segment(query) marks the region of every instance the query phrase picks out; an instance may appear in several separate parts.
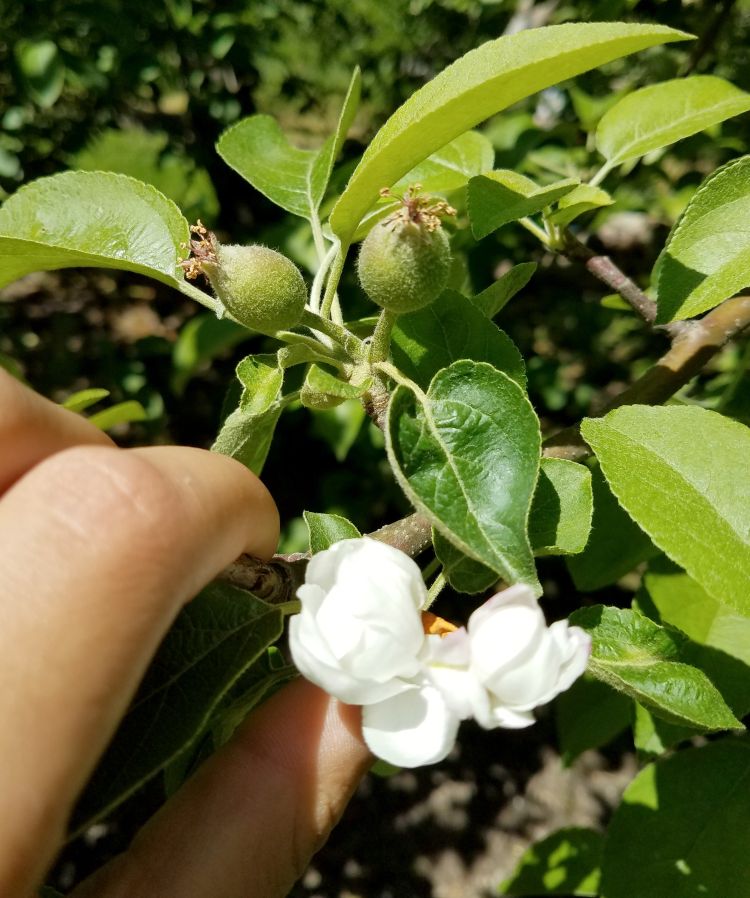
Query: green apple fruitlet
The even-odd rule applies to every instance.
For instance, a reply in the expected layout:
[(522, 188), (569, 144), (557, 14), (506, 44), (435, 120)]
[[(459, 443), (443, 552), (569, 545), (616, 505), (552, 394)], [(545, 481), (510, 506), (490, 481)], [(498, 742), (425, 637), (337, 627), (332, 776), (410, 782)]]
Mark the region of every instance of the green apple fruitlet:
[(190, 229), (195, 236), (190, 242), (191, 257), (182, 264), (188, 279), (193, 279), (201, 273), (205, 274), (226, 311), (237, 321), (250, 329), (269, 334), (295, 327), (301, 319), (307, 299), (307, 289), (302, 275), (292, 261), (280, 253), (262, 245), (223, 245), (199, 222)]
[(431, 204), (430, 199), (416, 196), (417, 184), (403, 196), (401, 209), (389, 218), (373, 227), (363, 242), (358, 259), (358, 272), (361, 285), (372, 301), (382, 308), (397, 313), (411, 312), (431, 303), (447, 286), (451, 265), (451, 254), (448, 238), (440, 223), (440, 216), (453, 213), (452, 209), (442, 202)]

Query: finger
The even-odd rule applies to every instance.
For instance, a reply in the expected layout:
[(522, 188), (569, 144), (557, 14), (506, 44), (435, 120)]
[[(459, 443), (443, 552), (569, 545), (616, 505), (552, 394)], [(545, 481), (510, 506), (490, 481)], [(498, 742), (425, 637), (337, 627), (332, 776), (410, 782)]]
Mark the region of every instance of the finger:
[(134, 895), (158, 898), (283, 898), (305, 869), (312, 855), (322, 846), (372, 759), (361, 738), (360, 709), (340, 704), (307, 681), (299, 680), (282, 690), (250, 717), (228, 744), (204, 764), (137, 836), (130, 850), (84, 884), (71, 898), (123, 898)]
[(0, 794), (4, 799), (0, 821), (0, 845), (11, 846), (4, 875), (0, 858), (0, 894), (24, 894), (6, 885), (25, 868), (38, 873), (61, 838), (70, 806), (112, 733), (147, 664), (180, 606), (243, 550), (268, 558), (278, 537), (278, 517), (272, 499), (257, 478), (232, 459), (195, 449), (164, 447), (131, 451), (81, 446), (47, 458), (18, 481), (0, 501), (0, 650), (3, 660), (3, 690), (0, 696), (0, 718), (8, 724), (0, 728)]
[(24, 473), (44, 458), (54, 453), (76, 445), (85, 444), (113, 445), (109, 437), (78, 414), (69, 411), (42, 397), (22, 384), (0, 367), (0, 494)]

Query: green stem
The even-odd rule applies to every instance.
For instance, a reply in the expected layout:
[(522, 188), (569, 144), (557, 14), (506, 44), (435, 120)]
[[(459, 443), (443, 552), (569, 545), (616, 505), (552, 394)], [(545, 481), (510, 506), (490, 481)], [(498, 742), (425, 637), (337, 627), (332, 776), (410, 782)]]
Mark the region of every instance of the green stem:
[(325, 291), (320, 310), (321, 315), (326, 318), (330, 318), (332, 306), (334, 301), (343, 270), (348, 248), (339, 244), (337, 248), (337, 253), (331, 266)]
[(388, 361), (392, 331), (398, 317), (398, 313), (384, 309), (381, 312), (375, 329), (370, 347), (370, 362), (373, 363)]
[(278, 331), (273, 334), (274, 339), (290, 344), (304, 345), (315, 351), (319, 355), (330, 358), (331, 363), (339, 367), (350, 360), (347, 354), (336, 345), (333, 347), (329, 347), (312, 337), (290, 331)]
[(427, 599), (423, 608), (424, 611), (429, 610), (432, 605), (439, 595), (442, 590), (447, 584), (447, 580), (444, 571), (441, 571), (437, 576), (429, 588), (427, 595)]
[(326, 255), (322, 260), (314, 278), (311, 290), (309, 303), (312, 311), (318, 313), (320, 309), (321, 296), (326, 276), (339, 250), (338, 244), (334, 244), (329, 249)]
[(394, 365), (388, 362), (378, 362), (373, 366), (378, 370), (397, 383), (407, 387), (415, 393), (423, 402), (427, 402), (427, 397), (420, 387), (406, 376)]
[(323, 234), (320, 220), (317, 209), (313, 209), (310, 220), (314, 244), (317, 252), (319, 263), (322, 264), (327, 254), (325, 238)]
[(298, 600), (293, 600), (273, 606), (281, 612), (283, 616), (290, 616), (299, 613), (301, 610), (301, 602)]
[(521, 225), (538, 239), (546, 246), (550, 246), (550, 238), (546, 231), (537, 224), (529, 217), (523, 217), (518, 220)]
[(441, 564), (438, 558), (434, 557), (422, 570), (422, 575), (425, 582), (431, 578), (438, 570), (440, 568)]
[(606, 161), (588, 182), (589, 186), (598, 186), (604, 179), (616, 166), (616, 165), (608, 161)]
[[(221, 317), (222, 305), (216, 298), (206, 293), (186, 280), (179, 282), (178, 288), (181, 292), (209, 309)], [(232, 317), (226, 314), (226, 317)]]
[(306, 309), (303, 313), (300, 323), (315, 332), (321, 333), (342, 346), (349, 356), (358, 361), (364, 361), (366, 352), (364, 343), (356, 337), (343, 326), (338, 324), (323, 316)]

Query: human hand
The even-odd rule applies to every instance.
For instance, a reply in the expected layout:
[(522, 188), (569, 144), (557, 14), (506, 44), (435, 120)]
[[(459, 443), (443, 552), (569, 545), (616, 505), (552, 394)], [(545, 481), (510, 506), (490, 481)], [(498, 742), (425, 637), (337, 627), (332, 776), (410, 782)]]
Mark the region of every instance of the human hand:
[[(197, 449), (170, 447), (122, 450), (84, 419), (32, 393), (0, 369), (0, 654), (3, 674), (0, 689), (0, 896), (30, 896), (61, 845), (72, 804), (111, 736), (160, 641), (182, 605), (243, 551), (268, 559), (278, 539), (278, 516), (272, 499), (258, 479), (233, 460)], [(307, 682), (297, 680), (264, 704), (139, 833), (130, 849), (75, 890), (74, 898), (170, 898), (273, 898), (285, 895), (337, 820), (371, 757), (361, 741), (358, 709), (343, 706)]]

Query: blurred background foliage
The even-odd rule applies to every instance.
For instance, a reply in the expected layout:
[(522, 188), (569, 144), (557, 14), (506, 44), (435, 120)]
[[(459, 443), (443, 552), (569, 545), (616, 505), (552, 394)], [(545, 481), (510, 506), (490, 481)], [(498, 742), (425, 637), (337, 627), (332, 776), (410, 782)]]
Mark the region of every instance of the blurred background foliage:
[[(199, 217), (226, 240), (263, 242), (283, 249), (308, 271), (313, 254), (306, 226), (272, 206), (222, 163), (213, 146), (222, 129), (254, 111), (273, 115), (300, 146), (315, 146), (332, 130), (354, 65), (363, 67), (363, 103), (345, 148), (338, 185), (378, 127), (403, 99), (458, 56), (488, 39), (527, 27), (571, 21), (614, 20), (657, 22), (696, 33), (698, 41), (638, 54), (517, 105), (483, 126), (497, 150), (496, 167), (513, 168), (543, 182), (598, 168), (590, 133), (614, 97), (642, 85), (691, 72), (716, 73), (750, 90), (750, 3), (744, 0), (544, 0), (223, 0), (167, 0), (144, 4), (119, 0), (5, 0), (0, 45), (0, 198), (32, 179), (70, 167), (124, 172), (153, 184), (177, 202), (191, 221)], [(139, 400), (147, 418), (121, 426), (115, 435), (125, 444), (168, 441), (210, 446), (237, 360), (248, 351), (262, 351), (265, 340), (213, 319), (172, 291), (135, 275), (74, 270), (30, 276), (0, 293), (0, 362), (57, 401), (87, 386), (105, 388), (113, 401)], [(547, 429), (571, 423), (641, 372), (666, 346), (660, 335), (648, 335), (630, 313), (604, 298), (601, 286), (579, 268), (552, 258), (522, 229), (509, 225), (475, 245), (460, 218), (453, 242), (457, 255), (456, 284), (476, 293), (513, 264), (534, 258), (539, 270), (499, 320), (527, 357), (530, 392)], [(301, 510), (339, 511), (367, 530), (406, 510), (385, 464), (381, 438), (354, 402), (314, 417), (301, 408), (283, 417), (264, 476), (276, 496), (286, 523), (284, 549), (302, 549)], [(609, 177), (605, 184), (615, 203), (582, 220), (582, 235), (606, 250), (643, 286), (668, 229), (705, 173), (747, 149), (749, 117), (695, 136)], [(745, 373), (749, 356), (730, 346), (686, 395), (750, 422)], [(342, 288), (344, 307), (351, 316), (370, 311), (351, 273)]]

